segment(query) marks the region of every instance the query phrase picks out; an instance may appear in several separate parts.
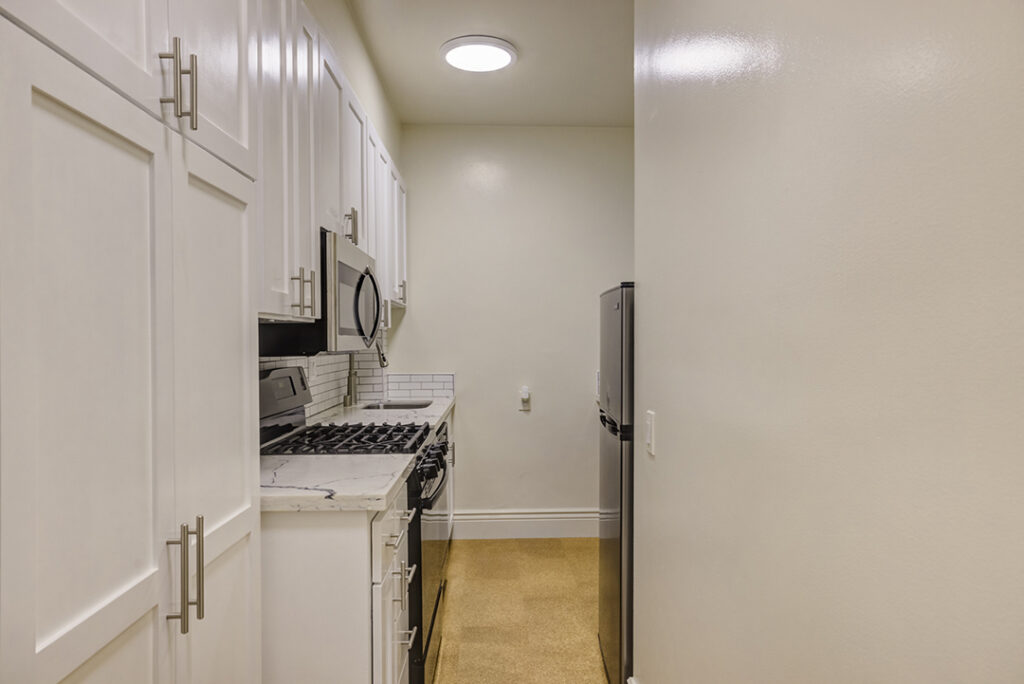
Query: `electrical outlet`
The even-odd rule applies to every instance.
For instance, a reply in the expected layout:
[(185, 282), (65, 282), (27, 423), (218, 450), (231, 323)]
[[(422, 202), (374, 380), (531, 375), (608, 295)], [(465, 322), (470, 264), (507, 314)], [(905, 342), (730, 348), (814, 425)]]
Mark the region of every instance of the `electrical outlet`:
[(647, 453), (654, 457), (655, 454), (655, 421), (656, 415), (654, 411), (649, 410), (645, 412), (644, 425), (644, 439)]

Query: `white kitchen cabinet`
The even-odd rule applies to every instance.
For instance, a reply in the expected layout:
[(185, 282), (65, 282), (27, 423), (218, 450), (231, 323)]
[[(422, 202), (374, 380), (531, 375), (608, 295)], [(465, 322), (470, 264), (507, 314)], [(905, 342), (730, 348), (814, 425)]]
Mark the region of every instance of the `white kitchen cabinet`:
[(392, 271), (391, 247), (393, 238), (394, 215), (393, 188), (391, 172), (391, 159), (385, 147), (377, 140), (373, 162), (374, 190), (374, 211), (377, 228), (376, 232), (378, 241), (376, 258), (377, 272), (382, 291), (382, 296), (389, 301), (393, 298), (391, 285)]
[(297, 267), (307, 266), (310, 303), (307, 312), (317, 318), (321, 315), (323, 303), (319, 296), (320, 289), (317, 271), (320, 263), (320, 225), (317, 220), (316, 189), (316, 113), (319, 84), (319, 50), (318, 27), (305, 5), (300, 0), (292, 0), (292, 62), (290, 80), (291, 87), (290, 98), (291, 114), (289, 164), (291, 200), (291, 218), (298, 257)]
[[(258, 413), (256, 393), (256, 329), (249, 287), (249, 248), (254, 222), (254, 183), (198, 147), (173, 135), (172, 142), (174, 281), (173, 351), (174, 403), (174, 520), (191, 521), (196, 514), (204, 515), (206, 532), (203, 580), (206, 603), (204, 619), (193, 621), (189, 635), (177, 643), (177, 682), (259, 682), (259, 504), (258, 439), (254, 418)], [(199, 575), (193, 579), (193, 597), (199, 585)]]
[(347, 86), (333, 49), (322, 35), (319, 40), (318, 79), (318, 94), (316, 102), (315, 122), (316, 148), (317, 218), (319, 226), (340, 234), (349, 234), (342, 202), (343, 114)]
[(392, 302), (397, 303), (404, 307), (408, 302), (407, 291), (408, 287), (407, 272), (407, 211), (407, 194), (405, 182), (392, 163), (392, 189), (393, 213), (394, 217), (390, 242), (391, 274)]
[(197, 73), (187, 77), (190, 85), (195, 84), (197, 88), (196, 98), (184, 96), (188, 108), (196, 117), (195, 130), (182, 119), (181, 129), (184, 135), (252, 178), (256, 177), (257, 151), (256, 94), (258, 56), (257, 29), (257, 0), (168, 0), (170, 36), (181, 38), (182, 57), (196, 55), (198, 62)]
[(383, 145), (372, 124), (368, 123), (367, 128), (364, 163), (364, 181), (366, 188), (365, 215), (363, 222), (365, 229), (365, 251), (378, 263), (377, 272), (379, 278), (381, 273), (380, 266), (383, 240), (382, 240), (379, 216), (378, 185), (376, 177), (376, 161), (378, 156), (383, 149)]
[(352, 237), (352, 241), (365, 252), (369, 253), (369, 244), (368, 228), (366, 224), (366, 140), (368, 133), (368, 124), (365, 112), (354, 95), (353, 90), (346, 82), (345, 86), (341, 125), (342, 141), (342, 187), (341, 206), (346, 215), (350, 216), (348, 230)]
[(407, 202), (407, 193), (405, 183), (397, 169), (385, 151), (377, 159), (376, 179), (381, 185), (377, 199), (379, 203), (378, 213), (382, 221), (378, 233), (382, 237), (382, 256), (377, 259), (384, 295), (391, 306), (405, 308), (407, 304), (406, 212)]
[(365, 155), (366, 117), (343, 73), (334, 51), (327, 39), (321, 33), (319, 41), (319, 93), (316, 111), (316, 199), (319, 226), (344, 236), (365, 251), (360, 224), (365, 204)]
[(292, 0), (268, 0), (263, 7), (262, 38), (261, 111), (260, 203), (262, 283), (259, 310), (262, 317), (293, 320), (314, 320), (320, 313), (319, 285), (317, 280), (319, 233), (315, 218), (314, 165), (314, 118), (318, 65), (317, 28), (303, 3)]
[[(19, 160), (0, 173), (0, 423), (0, 682), (150, 682), (259, 681), (258, 542), (255, 400), (256, 355), (248, 272), (253, 184), (242, 175), (180, 137), (137, 106), (5, 20), (0, 20), (0, 61), (20, 67), (3, 71), (0, 105), (0, 156)], [(199, 514), (205, 515), (205, 618), (198, 621), (192, 607), (189, 635), (167, 616), (179, 610), (180, 547), (166, 543)]]
[(266, 646), (263, 650), (263, 684), (327, 684), (407, 684), (409, 667), (408, 587), (413, 569), (408, 567), (407, 534), (410, 512), (404, 510), (406, 495), (404, 487), (386, 511), (308, 511), (266, 512), (262, 513), (263, 559), (263, 630)]
[(170, 373), (166, 335), (171, 324), (170, 181), (165, 126), (8, 22), (0, 19), (0, 61), (19, 67), (4, 70), (0, 111), (0, 156), (19, 163), (3, 165), (0, 183), (0, 490), (0, 682), (51, 682), (71, 675), (72, 681), (154, 681), (154, 664), (167, 661), (166, 614), (171, 579), (169, 555), (161, 537), (173, 530)]
[[(93, 0), (2, 0), (0, 11), (32, 30), (56, 48), (202, 146), (251, 177), (255, 177), (257, 159), (256, 148), (255, 95), (257, 52), (255, 33), (257, 0), (118, 0), (104, 3)], [(172, 98), (175, 92), (172, 59), (160, 59), (160, 54), (173, 54), (174, 38), (179, 38), (182, 69), (189, 70), (191, 54), (197, 58), (197, 73), (181, 75), (181, 111), (196, 111), (196, 130), (192, 130), (189, 117), (176, 118), (173, 104), (160, 102), (162, 98)], [(197, 92), (193, 102), (193, 83)]]
[(168, 22), (168, 0), (121, 0), (106, 2), (91, 0), (1, 0), (0, 12), (29, 28), (77, 62), (152, 112), (176, 124), (171, 105), (161, 105), (160, 98), (171, 94), (169, 74), (170, 61), (164, 63), (157, 55), (171, 50)]

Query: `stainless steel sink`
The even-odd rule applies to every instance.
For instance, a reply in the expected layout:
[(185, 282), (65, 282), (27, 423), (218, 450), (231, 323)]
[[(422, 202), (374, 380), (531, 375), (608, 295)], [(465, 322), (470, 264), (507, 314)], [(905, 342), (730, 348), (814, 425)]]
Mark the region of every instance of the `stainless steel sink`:
[(420, 409), (428, 407), (433, 403), (432, 400), (389, 400), (391, 401), (373, 402), (361, 405), (362, 409), (385, 410), (403, 410)]

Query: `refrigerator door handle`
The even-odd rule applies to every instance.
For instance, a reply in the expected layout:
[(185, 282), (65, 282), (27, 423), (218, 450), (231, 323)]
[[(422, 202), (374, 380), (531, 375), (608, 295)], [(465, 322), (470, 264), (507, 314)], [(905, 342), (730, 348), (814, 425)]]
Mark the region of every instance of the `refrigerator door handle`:
[(613, 435), (618, 436), (619, 434), (619, 428), (615, 421), (606, 415), (602, 409), (599, 416), (601, 424)]

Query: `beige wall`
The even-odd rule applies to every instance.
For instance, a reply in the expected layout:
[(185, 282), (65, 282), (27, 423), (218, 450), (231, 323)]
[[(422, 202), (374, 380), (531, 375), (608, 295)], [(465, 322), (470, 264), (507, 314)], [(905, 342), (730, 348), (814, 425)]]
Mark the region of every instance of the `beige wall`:
[(345, 0), (304, 0), (308, 8), (328, 36), (345, 74), (388, 151), (401, 169), (400, 147), (401, 139), (401, 124), (393, 110), (390, 102), (354, 21), (350, 8)]
[[(458, 403), (456, 430), (459, 453), (456, 504), (462, 510), (596, 508), (598, 419), (594, 400), (598, 350), (598, 296), (601, 291), (632, 275), (632, 128), (593, 128), (445, 126), (405, 126), (403, 140), (403, 172), (409, 188), (409, 307), (389, 338), (392, 373), (455, 371)], [(533, 390), (533, 411), (519, 412), (518, 388), (525, 383)]]
[(636, 0), (636, 184), (637, 410), (656, 409), (658, 452), (636, 462), (636, 671), (640, 684), (709, 683), (1024, 682), (1024, 147), (1022, 71), (1024, 60), (1024, 5), (1017, 0), (975, 2), (755, 3), (738, 0)]

